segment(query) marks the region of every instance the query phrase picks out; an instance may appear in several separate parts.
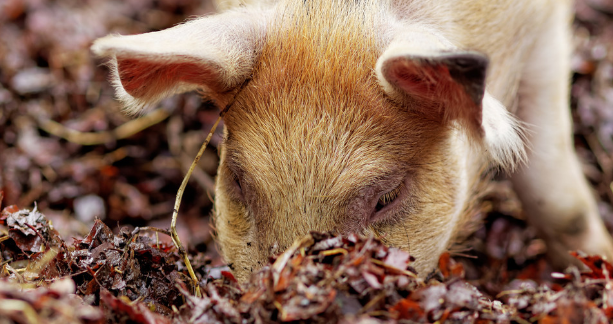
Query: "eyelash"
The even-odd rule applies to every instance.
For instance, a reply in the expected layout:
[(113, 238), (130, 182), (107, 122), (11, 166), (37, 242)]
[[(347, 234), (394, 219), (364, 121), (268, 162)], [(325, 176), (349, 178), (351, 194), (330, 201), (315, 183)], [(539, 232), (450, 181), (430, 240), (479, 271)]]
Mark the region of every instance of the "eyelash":
[(376, 211), (378, 211), (388, 205), (396, 199), (400, 193), (404, 186), (403, 182), (398, 187), (389, 192), (382, 195), (377, 202)]

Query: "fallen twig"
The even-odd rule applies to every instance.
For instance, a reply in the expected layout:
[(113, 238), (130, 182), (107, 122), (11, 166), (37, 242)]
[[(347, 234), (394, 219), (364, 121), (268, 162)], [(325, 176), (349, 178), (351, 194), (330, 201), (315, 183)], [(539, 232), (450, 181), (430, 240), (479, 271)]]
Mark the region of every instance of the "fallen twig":
[(124, 139), (129, 137), (168, 118), (170, 114), (166, 109), (159, 108), (154, 110), (150, 113), (139, 118), (129, 121), (110, 131), (94, 132), (81, 132), (76, 130), (70, 129), (59, 123), (49, 119), (39, 118), (37, 123), (41, 129), (48, 133), (62, 138), (70, 142), (82, 145), (98, 145), (107, 143), (114, 140)]
[(176, 231), (176, 223), (183, 193), (190, 177), (204, 152), (214, 133), (220, 121), (234, 103), (237, 96), (243, 90), (250, 80), (248, 78), (241, 86), (235, 94), (233, 98), (220, 113), (219, 116), (209, 132), (208, 136), (206, 138), (188, 170), (177, 192), (172, 218), (170, 230), (172, 239), (180, 254), (186, 266), (194, 285), (196, 296), (200, 297), (202, 296), (198, 282), (198, 280), (189, 261), (187, 253), (183, 247)]

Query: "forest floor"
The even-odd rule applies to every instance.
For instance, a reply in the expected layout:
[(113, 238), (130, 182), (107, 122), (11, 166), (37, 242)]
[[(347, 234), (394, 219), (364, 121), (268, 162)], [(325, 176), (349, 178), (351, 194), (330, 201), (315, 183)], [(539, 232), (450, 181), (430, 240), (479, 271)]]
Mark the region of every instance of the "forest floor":
[[(592, 272), (570, 269), (564, 273), (552, 272), (544, 257), (547, 247), (526, 222), (520, 204), (502, 175), (492, 186), (480, 209), (484, 223), (473, 235), (441, 258), (439, 270), (424, 280), (415, 277), (408, 254), (383, 246), (376, 239), (352, 236), (341, 238), (316, 233), (275, 259), (246, 286), (237, 284), (215, 248), (210, 219), (221, 127), (217, 130), (186, 190), (176, 228), (199, 277), (203, 298), (198, 298), (181, 260), (165, 230), (169, 227), (176, 192), (192, 160), (220, 112), (194, 92), (163, 100), (148, 119), (132, 119), (122, 114), (108, 81), (108, 71), (88, 50), (93, 40), (111, 33), (132, 34), (167, 28), (188, 18), (215, 11), (208, 0), (55, 0), (7, 0), (0, 2), (0, 278), (0, 323), (152, 323), (183, 322), (218, 323), (316, 322), (371, 323), (386, 322), (531, 323), (606, 323), (613, 320), (612, 266), (597, 257), (577, 256)], [(613, 0), (579, 0), (575, 6), (573, 72), (571, 96), (576, 148), (588, 178), (600, 199), (599, 210), (608, 229), (613, 231)]]

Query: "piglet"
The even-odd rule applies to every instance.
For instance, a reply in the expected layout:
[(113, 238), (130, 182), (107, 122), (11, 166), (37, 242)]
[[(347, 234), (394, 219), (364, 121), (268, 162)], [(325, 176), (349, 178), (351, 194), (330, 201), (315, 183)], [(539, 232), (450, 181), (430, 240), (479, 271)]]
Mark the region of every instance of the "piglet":
[(220, 249), (239, 280), (245, 280), (273, 254), (282, 252), (298, 237), (312, 231), (372, 233), (390, 245), (410, 252), (417, 259), (413, 265), (424, 276), (434, 267), (439, 256), (464, 231), (493, 168), (508, 172), (530, 222), (538, 229), (556, 266), (570, 263), (569, 248), (613, 257), (613, 243), (603, 225), (573, 147), (569, 108), (570, 0), (388, 0), (285, 0), (281, 1), (252, 1), (216, 15), (191, 20), (167, 30), (131, 36), (112, 35), (97, 40), (91, 48), (97, 56), (108, 58), (117, 95), (129, 113), (137, 113), (166, 96), (197, 89), (221, 107), (233, 103), (224, 118), (225, 134), (216, 184), (214, 220)]

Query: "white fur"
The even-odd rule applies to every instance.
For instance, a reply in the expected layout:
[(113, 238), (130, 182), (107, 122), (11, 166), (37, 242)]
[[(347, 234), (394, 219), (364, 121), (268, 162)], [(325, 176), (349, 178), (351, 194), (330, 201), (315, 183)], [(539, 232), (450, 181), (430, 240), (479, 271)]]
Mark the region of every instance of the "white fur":
[(518, 165), (526, 162), (525, 139), (525, 131), (518, 120), (511, 114), (507, 110), (499, 101), (494, 98), (486, 91), (482, 103), (482, 126), (484, 133), (484, 147), (495, 164), (506, 170), (514, 170)]

